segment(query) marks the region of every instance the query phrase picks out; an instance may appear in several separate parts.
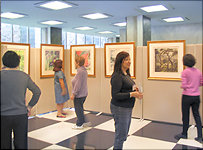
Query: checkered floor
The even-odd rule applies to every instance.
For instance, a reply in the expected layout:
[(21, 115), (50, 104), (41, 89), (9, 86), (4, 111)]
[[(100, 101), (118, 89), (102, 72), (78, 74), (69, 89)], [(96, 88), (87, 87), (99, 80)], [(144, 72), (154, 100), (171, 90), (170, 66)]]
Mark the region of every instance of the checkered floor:
[[(113, 149), (114, 135), (114, 122), (111, 116), (101, 114), (100, 116), (95, 113), (85, 111), (85, 115), (88, 121), (92, 122), (92, 127), (85, 128), (82, 130), (73, 130), (72, 127), (75, 124), (76, 120), (74, 109), (64, 109), (68, 114), (66, 118), (56, 118), (56, 111), (43, 114), (32, 117), (29, 118), (28, 137), (28, 145), (29, 149)], [(131, 125), (128, 138), (124, 145), (123, 149), (203, 149), (203, 145), (199, 143), (194, 140), (194, 137), (196, 137), (196, 127), (190, 127), (188, 134), (188, 139), (181, 139), (178, 141), (174, 139), (174, 135), (181, 132), (181, 126), (154, 122), (149, 121), (145, 120), (142, 121), (138, 119), (132, 119)]]

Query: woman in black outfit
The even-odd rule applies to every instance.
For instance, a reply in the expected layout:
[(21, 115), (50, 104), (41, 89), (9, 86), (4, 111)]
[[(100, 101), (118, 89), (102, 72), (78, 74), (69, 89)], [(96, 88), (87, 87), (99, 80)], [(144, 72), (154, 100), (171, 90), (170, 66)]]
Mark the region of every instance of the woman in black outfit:
[(131, 121), (132, 112), (133, 106), (134, 108), (135, 98), (137, 98), (142, 99), (143, 95), (138, 91), (135, 85), (135, 83), (131, 78), (130, 73), (129, 71), (131, 62), (130, 59), (129, 53), (125, 52), (121, 52), (117, 54), (114, 67), (114, 71), (111, 78), (112, 93), (111, 106), (110, 104), (111, 112), (112, 113), (115, 123), (115, 134), (114, 149), (122, 149), (124, 141), (126, 141), (126, 139), (128, 135), (129, 130)]

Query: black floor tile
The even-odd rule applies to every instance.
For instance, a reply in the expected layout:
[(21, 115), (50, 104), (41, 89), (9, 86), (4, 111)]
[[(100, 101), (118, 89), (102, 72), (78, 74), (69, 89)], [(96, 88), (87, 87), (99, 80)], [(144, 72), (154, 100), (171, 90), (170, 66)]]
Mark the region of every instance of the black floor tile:
[(54, 124), (60, 122), (60, 121), (53, 120), (44, 118), (35, 117), (28, 120), (28, 132), (38, 129), (44, 127)]
[(52, 145), (52, 144), (42, 141), (28, 137), (28, 149), (42, 149), (47, 147), (51, 145)]
[(89, 130), (78, 135), (63, 141), (57, 144), (58, 145), (69, 148), (74, 149), (107, 149), (113, 146), (114, 138), (114, 133), (112, 132), (101, 130), (93, 128)]
[(149, 122), (149, 124), (145, 126), (141, 129), (134, 133), (133, 135), (138, 136), (150, 138), (155, 139), (162, 140), (170, 142), (177, 142), (177, 141), (174, 137), (174, 136), (182, 131), (182, 127), (177, 125), (166, 124), (158, 123), (151, 122), (150, 124)]
[[(111, 116), (103, 115), (96, 116), (96, 114), (88, 113), (90, 114), (87, 114), (85, 115), (86, 121), (90, 121), (92, 123), (92, 127), (94, 127), (111, 119), (113, 118)], [(64, 122), (76, 123), (77, 118), (75, 118), (71, 119)]]
[(194, 147), (185, 145), (176, 144), (174, 148), (172, 149), (175, 150), (203, 150), (203, 148)]

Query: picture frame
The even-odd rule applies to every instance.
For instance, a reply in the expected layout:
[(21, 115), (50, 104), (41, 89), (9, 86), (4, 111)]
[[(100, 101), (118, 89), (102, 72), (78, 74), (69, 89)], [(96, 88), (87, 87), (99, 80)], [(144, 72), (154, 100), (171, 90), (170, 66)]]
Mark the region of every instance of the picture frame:
[(5, 52), (10, 51), (14, 51), (20, 56), (20, 60), (19, 69), (20, 70), (28, 74), (30, 74), (30, 44), (18, 43), (5, 42), (1, 42), (1, 68), (3, 67), (2, 58)]
[(177, 80), (177, 81), (181, 79), (181, 72), (182, 72), (184, 68), (183, 64), (182, 59), (185, 54), (185, 40), (173, 40), (169, 41), (149, 41), (147, 42), (148, 56), (148, 79), (159, 80)]
[(85, 63), (84, 65), (87, 71), (89, 77), (95, 77), (96, 75), (95, 71), (96, 65), (96, 55), (95, 44), (88, 44), (84, 45), (71, 45), (70, 48), (70, 72), (73, 77), (77, 72), (77, 70), (75, 64), (75, 58), (78, 56), (83, 56), (85, 59)]
[(50, 77), (54, 77), (54, 72), (53, 70), (54, 66), (53, 64), (55, 60), (60, 59), (63, 61), (63, 64), (62, 69), (64, 69), (64, 49), (64, 45), (47, 44), (41, 44), (40, 53), (40, 77), (43, 78)]
[(130, 70), (131, 78), (136, 78), (135, 69), (136, 71), (135, 61), (136, 63), (136, 51), (135, 42), (123, 42), (121, 43), (105, 43), (104, 46), (104, 53), (105, 77), (111, 77), (112, 74), (114, 69), (114, 65), (116, 57), (117, 54), (122, 51), (125, 51), (129, 53), (131, 59), (131, 63)]

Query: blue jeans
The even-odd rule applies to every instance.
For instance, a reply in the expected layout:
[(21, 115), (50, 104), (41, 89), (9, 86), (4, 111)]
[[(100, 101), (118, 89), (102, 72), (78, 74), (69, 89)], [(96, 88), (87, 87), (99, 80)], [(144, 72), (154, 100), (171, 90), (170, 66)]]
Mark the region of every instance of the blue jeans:
[(83, 105), (86, 99), (86, 97), (81, 97), (83, 98), (74, 98), (74, 103), (75, 111), (77, 118), (77, 120), (76, 125), (79, 126), (81, 126), (84, 122), (85, 124), (84, 109)]
[(126, 141), (128, 134), (130, 126), (132, 113), (132, 108), (127, 108), (116, 106), (112, 104), (110, 106), (111, 112), (113, 116), (115, 123), (115, 136), (114, 145), (114, 149), (122, 149), (124, 141)]

